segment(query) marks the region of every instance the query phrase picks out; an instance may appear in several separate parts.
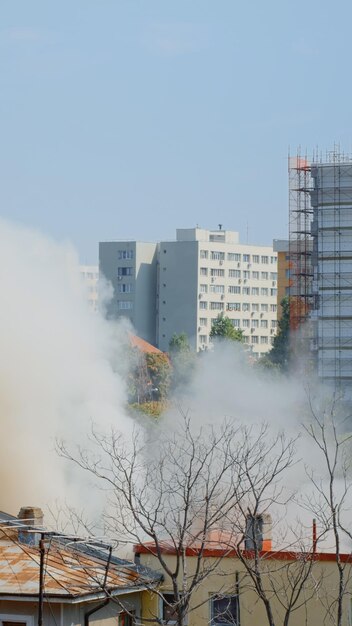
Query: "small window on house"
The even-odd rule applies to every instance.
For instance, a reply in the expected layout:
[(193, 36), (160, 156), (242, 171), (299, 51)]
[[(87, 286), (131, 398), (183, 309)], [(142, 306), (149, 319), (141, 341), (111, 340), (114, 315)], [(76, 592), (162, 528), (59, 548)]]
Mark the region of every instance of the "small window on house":
[(162, 615), (163, 623), (170, 625), (177, 623), (177, 615), (175, 607), (175, 599), (174, 594), (168, 593), (164, 593), (162, 599)]
[(232, 596), (216, 596), (211, 599), (211, 626), (240, 626), (238, 604), (238, 595)]

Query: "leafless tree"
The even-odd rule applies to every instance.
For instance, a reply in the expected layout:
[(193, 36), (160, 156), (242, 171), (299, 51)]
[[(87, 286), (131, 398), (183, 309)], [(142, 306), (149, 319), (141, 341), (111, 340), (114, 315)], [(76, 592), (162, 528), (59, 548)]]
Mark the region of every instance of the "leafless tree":
[[(239, 427), (228, 421), (214, 427), (193, 428), (189, 417), (184, 416), (173, 430), (159, 424), (147, 438), (140, 430), (135, 430), (129, 443), (116, 431), (105, 435), (93, 432), (93, 439), (99, 453), (95, 456), (81, 449), (76, 454), (60, 444), (60, 453), (96, 477), (108, 492), (108, 506), (104, 516), (109, 533), (121, 543), (137, 544), (136, 550), (152, 556), (153, 567), (156, 563), (170, 584), (171, 594), (166, 596), (159, 590), (153, 589), (162, 599), (171, 620), (179, 626), (184, 626), (189, 612), (198, 608), (192, 598), (199, 587), (212, 574), (222, 572), (223, 582), (215, 593), (226, 595), (233, 593), (227, 568), (222, 568), (222, 561), (231, 555), (239, 560), (245, 573), (241, 580), (242, 589), (250, 588), (264, 605), (269, 626), (288, 626), (292, 613), (303, 606), (316, 591), (311, 578), (314, 561), (315, 545), (304, 546), (302, 537), (297, 535), (286, 541), (284, 549), (293, 553), (295, 558), (276, 560), (264, 547), (255, 525), (273, 508), (285, 507), (292, 494), (283, 487), (284, 477), (295, 461), (295, 441), (286, 439), (283, 434), (272, 437), (267, 426), (253, 428)], [(151, 614), (150, 621), (161, 624), (168, 623), (166, 618)], [(275, 621), (273, 604), (281, 606), (282, 619)], [(209, 549), (216, 543), (222, 547), (209, 558)]]
[[(187, 615), (191, 608), (191, 599), (194, 592), (205, 579), (219, 569), (220, 562), (226, 555), (226, 548), (217, 558), (207, 559), (206, 554), (212, 532), (225, 527), (229, 519), (233, 520), (240, 515), (253, 487), (245, 476), (250, 467), (255, 482), (260, 475), (253, 472), (261, 455), (265, 457), (264, 431), (259, 432), (253, 446), (253, 458), (248, 440), (248, 431), (229, 422), (225, 422), (217, 427), (204, 427), (197, 431), (192, 428), (191, 420), (184, 415), (177, 428), (170, 432), (159, 426), (147, 440), (140, 430), (134, 431), (131, 441), (127, 443), (118, 433), (112, 432), (108, 436), (93, 432), (93, 439), (100, 453), (95, 459), (85, 451), (81, 450), (75, 455), (62, 445), (59, 452), (100, 480), (108, 490), (109, 505), (105, 515), (105, 521), (110, 533), (121, 542), (129, 542), (141, 546), (157, 559), (160, 568), (171, 583), (172, 595), (169, 599), (169, 608), (178, 626), (183, 626)], [(227, 528), (227, 540), (231, 551), (235, 540), (231, 537)], [(192, 554), (192, 567), (188, 567), (190, 550)], [(169, 550), (174, 557), (171, 561), (166, 555)], [(153, 619), (160, 622), (159, 616), (154, 615)], [(164, 597), (164, 603), (168, 604), (168, 599)]]
[(241, 462), (241, 496), (237, 498), (238, 515), (232, 519), (232, 538), (238, 537), (233, 547), (239, 560), (242, 564), (246, 575), (242, 578), (241, 585), (254, 590), (265, 608), (268, 626), (288, 626), (291, 616), (297, 610), (304, 607), (317, 590), (311, 576), (315, 560), (316, 541), (304, 542), (304, 534), (300, 524), (294, 529), (285, 525), (281, 532), (280, 553), (271, 551), (270, 544), (266, 541), (265, 528), (270, 518), (269, 512), (274, 510), (277, 517), (276, 526), (280, 517), (280, 507), (285, 514), (286, 506), (292, 499), (294, 494), (284, 487), (286, 472), (295, 464), (295, 440), (288, 439), (281, 433), (271, 438), (268, 426), (263, 426), (259, 433), (246, 428), (245, 445), (240, 459), (233, 458), (233, 463)]
[(306, 472), (314, 488), (314, 493), (306, 503), (306, 507), (313, 511), (320, 527), (328, 540), (332, 538), (336, 566), (338, 574), (338, 583), (337, 590), (330, 580), (328, 593), (322, 595), (322, 599), (325, 603), (327, 615), (330, 624), (341, 626), (346, 621), (347, 607), (346, 599), (351, 596), (351, 572), (352, 558), (347, 558), (343, 553), (343, 545), (348, 543), (350, 552), (352, 537), (351, 527), (348, 523), (351, 519), (352, 457), (352, 436), (346, 429), (350, 423), (350, 416), (343, 407), (340, 399), (335, 393), (330, 402), (326, 403), (323, 409), (318, 410), (313, 406), (313, 401), (309, 398), (312, 419), (309, 424), (304, 424), (304, 429), (313, 443), (318, 454), (319, 464), (319, 472), (307, 465)]

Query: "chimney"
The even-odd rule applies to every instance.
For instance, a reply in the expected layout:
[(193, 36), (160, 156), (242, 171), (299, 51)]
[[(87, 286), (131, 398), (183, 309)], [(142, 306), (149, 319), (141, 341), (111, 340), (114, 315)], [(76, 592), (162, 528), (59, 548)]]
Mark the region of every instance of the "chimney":
[(40, 507), (22, 507), (18, 515), (18, 518), (23, 525), (38, 530), (39, 528), (39, 532), (30, 532), (24, 529), (23, 530), (19, 529), (18, 536), (20, 542), (30, 545), (38, 545), (40, 537), (40, 529), (43, 525), (43, 513)]
[(272, 548), (272, 523), (271, 514), (266, 513), (254, 515), (249, 513), (246, 519), (245, 546), (245, 550), (256, 550), (263, 551), (261, 550), (270, 551)]

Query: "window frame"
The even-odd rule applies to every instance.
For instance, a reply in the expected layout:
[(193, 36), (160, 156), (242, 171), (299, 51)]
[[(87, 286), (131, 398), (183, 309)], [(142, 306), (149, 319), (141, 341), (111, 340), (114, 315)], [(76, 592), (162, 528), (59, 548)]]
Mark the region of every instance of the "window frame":
[[(211, 626), (240, 626), (239, 605), (239, 594), (212, 594), (210, 597), (210, 622)], [(236, 603), (236, 614), (235, 618), (231, 617), (231, 621), (221, 622), (215, 621), (214, 610), (214, 601), (226, 599), (227, 598), (231, 599), (234, 598)], [(236, 621), (235, 623), (234, 618)]]

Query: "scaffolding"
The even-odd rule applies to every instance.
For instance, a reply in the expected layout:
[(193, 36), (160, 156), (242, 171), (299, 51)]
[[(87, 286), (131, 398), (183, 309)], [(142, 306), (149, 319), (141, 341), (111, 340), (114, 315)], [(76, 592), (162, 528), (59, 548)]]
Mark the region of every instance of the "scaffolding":
[(299, 156), (289, 159), (290, 211), (290, 290), (291, 302), (290, 321), (296, 354), (302, 352), (302, 339), (308, 349), (308, 358), (314, 360), (319, 379), (331, 385), (336, 392), (346, 391), (352, 383), (352, 159), (335, 148), (332, 152), (327, 153), (325, 157), (315, 155), (310, 163)]
[(312, 258), (313, 248), (313, 239), (311, 227), (313, 214), (310, 198), (312, 188), (311, 167), (307, 159), (298, 154), (294, 157), (289, 157), (289, 284), (290, 306), (290, 325), (292, 348), (299, 366), (305, 371), (312, 356), (311, 350), (307, 350), (308, 345), (312, 347), (313, 332), (310, 317), (310, 313), (314, 307)]

